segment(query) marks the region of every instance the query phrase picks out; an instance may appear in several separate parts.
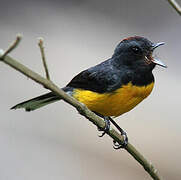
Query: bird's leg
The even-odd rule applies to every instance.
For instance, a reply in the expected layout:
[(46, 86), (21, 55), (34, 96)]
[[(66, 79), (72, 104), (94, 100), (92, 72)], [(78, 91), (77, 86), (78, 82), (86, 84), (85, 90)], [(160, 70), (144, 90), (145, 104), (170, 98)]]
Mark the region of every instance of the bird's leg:
[(100, 128), (98, 128), (99, 131), (103, 131), (101, 135), (98, 136), (101, 137), (102, 137), (109, 131), (110, 127), (110, 122), (115, 126), (124, 138), (124, 140), (122, 144), (117, 143), (114, 139), (113, 142), (113, 148), (116, 149), (125, 148), (128, 143), (128, 138), (126, 132), (115, 122), (112, 118), (108, 116), (104, 116), (95, 112), (97, 115), (104, 119), (106, 125), (104, 129)]
[(108, 132), (110, 128), (110, 121), (108, 116), (104, 116), (95, 112), (94, 111), (95, 114), (104, 119), (105, 124), (106, 124), (104, 129), (100, 128), (98, 128), (98, 131), (102, 131), (102, 134), (97, 136), (102, 137), (107, 133), (105, 132)]
[(106, 124), (104, 129), (98, 128), (99, 131), (102, 131), (102, 134), (97, 136), (102, 137), (107, 133), (105, 132), (108, 132), (110, 128), (110, 121), (108, 116), (103, 116), (103, 117), (105, 124)]
[(108, 120), (112, 122), (112, 123), (119, 131), (124, 138), (123, 144), (122, 142), (121, 144), (117, 143), (114, 139), (113, 142), (113, 148), (116, 149), (125, 148), (127, 146), (128, 142), (128, 138), (126, 132), (114, 121), (111, 117), (107, 117), (110, 119)]

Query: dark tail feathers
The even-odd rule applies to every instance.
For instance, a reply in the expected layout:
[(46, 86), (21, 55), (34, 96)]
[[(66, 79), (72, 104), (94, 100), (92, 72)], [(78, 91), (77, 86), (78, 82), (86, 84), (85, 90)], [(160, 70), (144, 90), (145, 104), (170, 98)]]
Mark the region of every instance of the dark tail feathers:
[(45, 94), (34, 98), (18, 104), (12, 107), (11, 109), (16, 109), (23, 108), (27, 111), (32, 111), (42, 107), (49, 104), (57, 101), (61, 99), (58, 96), (52, 92)]

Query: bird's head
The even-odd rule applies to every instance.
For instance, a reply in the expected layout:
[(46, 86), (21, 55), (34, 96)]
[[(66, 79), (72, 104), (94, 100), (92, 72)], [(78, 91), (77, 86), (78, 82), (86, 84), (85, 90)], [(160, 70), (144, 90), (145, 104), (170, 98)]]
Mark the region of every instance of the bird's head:
[(139, 70), (147, 71), (148, 70), (154, 70), (152, 69), (157, 65), (164, 67), (167, 67), (158, 59), (153, 57), (153, 51), (158, 47), (164, 44), (163, 42), (157, 43), (155, 44), (143, 37), (137, 36), (133, 36), (135, 37), (130, 37), (122, 40), (117, 46), (114, 52), (113, 57), (113, 58), (117, 59), (116, 62), (117, 63), (119, 64), (128, 66), (129, 68), (133, 68)]

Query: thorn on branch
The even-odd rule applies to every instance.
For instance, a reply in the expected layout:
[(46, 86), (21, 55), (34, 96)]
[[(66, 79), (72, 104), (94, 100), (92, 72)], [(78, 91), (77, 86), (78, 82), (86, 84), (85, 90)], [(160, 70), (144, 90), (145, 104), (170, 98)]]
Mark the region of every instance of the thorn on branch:
[(46, 61), (44, 49), (43, 42), (43, 38), (39, 38), (39, 40), (38, 45), (39, 45), (42, 58), (43, 64), (45, 70), (46, 76), (47, 79), (50, 80), (50, 77), (47, 64)]

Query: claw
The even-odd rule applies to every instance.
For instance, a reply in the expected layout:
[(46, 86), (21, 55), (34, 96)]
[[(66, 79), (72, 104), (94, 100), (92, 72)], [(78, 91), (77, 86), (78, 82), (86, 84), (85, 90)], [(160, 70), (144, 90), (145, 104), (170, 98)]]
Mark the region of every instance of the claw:
[[(106, 132), (104, 131), (102, 132), (100, 133), (102, 134), (98, 134), (98, 137), (103, 137), (104, 136)], [(98, 129), (98, 131), (102, 131), (103, 130)]]
[(113, 148), (116, 149), (116, 150), (121, 148), (122, 146), (114, 140), (113, 141)]
[(124, 143), (120, 144), (114, 140), (113, 141), (113, 148), (117, 150), (121, 148), (125, 148), (127, 146), (128, 142), (128, 138), (126, 132), (122, 131), (121, 134), (124, 138), (123, 142)]
[(98, 128), (98, 131), (104, 131), (99, 135), (97, 136), (102, 137), (107, 133), (105, 132), (108, 132), (110, 128), (110, 121), (108, 117), (103, 117), (105, 122), (105, 124), (106, 124), (104, 129)]

